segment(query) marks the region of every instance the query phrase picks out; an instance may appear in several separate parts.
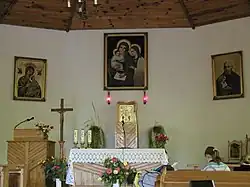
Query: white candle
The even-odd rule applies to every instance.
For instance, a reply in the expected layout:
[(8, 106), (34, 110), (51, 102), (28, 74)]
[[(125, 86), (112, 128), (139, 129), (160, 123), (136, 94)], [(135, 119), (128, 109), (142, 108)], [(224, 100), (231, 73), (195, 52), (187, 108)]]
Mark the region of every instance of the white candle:
[(70, 0), (68, 0), (68, 8), (72, 7), (71, 6)]
[(94, 5), (97, 5), (97, 0), (94, 0)]
[(78, 130), (76, 128), (74, 131), (74, 143), (77, 144), (78, 142)]
[(90, 130), (88, 130), (88, 142), (89, 144), (92, 143), (92, 131)]
[(82, 144), (84, 144), (85, 140), (85, 134), (84, 129), (81, 129), (80, 142)]

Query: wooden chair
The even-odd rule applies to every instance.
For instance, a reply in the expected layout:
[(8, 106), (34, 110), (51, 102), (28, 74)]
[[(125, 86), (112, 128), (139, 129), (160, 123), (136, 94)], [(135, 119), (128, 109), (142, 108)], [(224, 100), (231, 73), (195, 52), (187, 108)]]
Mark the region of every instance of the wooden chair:
[(2, 165), (0, 166), (1, 178), (0, 187), (26, 187), (25, 181), (24, 166), (20, 165)]

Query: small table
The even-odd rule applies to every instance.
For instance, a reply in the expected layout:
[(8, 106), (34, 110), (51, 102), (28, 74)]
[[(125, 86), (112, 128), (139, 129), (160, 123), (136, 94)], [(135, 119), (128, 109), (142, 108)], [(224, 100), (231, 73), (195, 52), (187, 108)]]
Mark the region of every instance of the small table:
[[(99, 185), (102, 183), (96, 179), (98, 179), (98, 174), (104, 171), (103, 163), (106, 158), (111, 157), (115, 157), (119, 159), (123, 162), (125, 161), (129, 163), (131, 167), (135, 167), (139, 171), (150, 170), (158, 167), (164, 164), (168, 164), (168, 157), (164, 149), (71, 149), (70, 151), (68, 163), (69, 167), (66, 180), (66, 184), (73, 185), (73, 186), (78, 185)], [(81, 171), (77, 175), (75, 170)]]

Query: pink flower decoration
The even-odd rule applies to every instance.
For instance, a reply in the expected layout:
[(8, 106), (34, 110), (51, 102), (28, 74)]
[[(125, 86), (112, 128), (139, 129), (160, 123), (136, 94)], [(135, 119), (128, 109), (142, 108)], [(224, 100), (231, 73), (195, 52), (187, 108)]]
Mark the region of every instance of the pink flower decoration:
[(112, 169), (110, 168), (109, 167), (106, 171), (106, 172), (109, 176), (112, 172)]

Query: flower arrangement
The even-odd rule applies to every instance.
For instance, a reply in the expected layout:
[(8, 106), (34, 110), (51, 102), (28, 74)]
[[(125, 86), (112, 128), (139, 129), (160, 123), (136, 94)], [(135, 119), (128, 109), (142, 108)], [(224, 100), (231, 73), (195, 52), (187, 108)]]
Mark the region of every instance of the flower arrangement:
[(166, 134), (164, 128), (159, 122), (155, 122), (154, 126), (149, 130), (149, 139), (148, 137), (149, 141), (149, 147), (152, 148), (165, 148), (165, 145), (166, 143), (169, 139)]
[(156, 135), (155, 136), (155, 142), (156, 148), (165, 148), (165, 145), (169, 139), (168, 136), (163, 133), (161, 133)]
[[(88, 128), (89, 128), (88, 130), (91, 130), (92, 134), (92, 139), (90, 145), (91, 148), (104, 148), (105, 146), (105, 139), (104, 132), (101, 126), (100, 120), (93, 102), (92, 103), (92, 107), (94, 114), (94, 118), (92, 117), (88, 120), (84, 122), (84, 126), (85, 125), (87, 126), (83, 129)], [(87, 129), (86, 132), (87, 133)]]
[[(109, 158), (105, 159), (104, 163), (104, 167), (107, 169), (100, 175), (100, 180), (104, 182), (105, 184), (112, 185), (116, 183), (123, 184), (125, 181), (131, 183), (129, 182), (133, 181), (135, 176), (137, 172), (135, 168), (131, 168), (129, 164), (126, 162), (121, 162), (118, 158), (114, 157), (113, 158)], [(129, 179), (131, 181), (126, 181)]]
[(48, 137), (48, 133), (55, 127), (48, 125), (46, 125), (42, 123), (38, 123), (35, 125), (43, 134), (45, 139), (49, 138)]
[(44, 169), (45, 175), (45, 177), (53, 180), (57, 179), (57, 178), (61, 180), (61, 181), (65, 181), (66, 179), (66, 175), (68, 167), (68, 165), (66, 159), (61, 159), (52, 157), (45, 160), (40, 163)]

